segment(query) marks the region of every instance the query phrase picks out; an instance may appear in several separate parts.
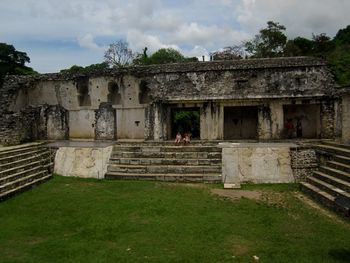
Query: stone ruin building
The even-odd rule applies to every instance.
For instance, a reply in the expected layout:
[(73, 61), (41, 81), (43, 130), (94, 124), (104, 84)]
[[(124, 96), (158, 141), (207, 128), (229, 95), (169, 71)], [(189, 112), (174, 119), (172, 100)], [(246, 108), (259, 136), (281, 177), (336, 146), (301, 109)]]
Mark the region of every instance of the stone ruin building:
[(2, 116), (0, 127), (0, 144), (17, 144), (25, 141), (40, 140), (86, 139), (99, 140), (139, 139), (144, 140), (171, 140), (174, 136), (172, 117), (177, 110), (196, 111), (200, 116), (200, 125), (198, 133), (198, 140), (276, 140), (284, 138), (283, 130), (287, 119), (301, 119), (303, 131), (302, 138), (333, 138), (341, 136), (341, 116), (340, 101), (335, 95), (333, 79), (324, 62), (316, 59), (302, 57), (297, 58), (255, 59), (232, 61), (179, 64), (128, 68), (98, 72), (92, 72), (88, 75), (45, 74), (36, 76), (17, 76), (7, 78), (2, 91), (0, 108)]
[[(185, 158), (195, 159), (197, 165), (212, 165), (210, 170), (201, 166), (201, 180), (206, 181), (205, 174), (213, 172), (213, 176), (206, 178), (210, 181), (221, 181), (234, 187), (243, 182), (286, 182), (306, 180), (318, 166), (315, 147), (301, 146), (294, 141), (327, 139), (341, 141), (345, 144), (350, 142), (350, 98), (348, 89), (336, 89), (334, 80), (324, 61), (308, 57), (294, 57), (294, 58), (250, 59), (144, 66), (96, 71), (84, 74), (45, 74), (33, 76), (7, 76), (0, 92), (0, 145), (14, 145), (26, 142), (41, 140), (57, 141), (64, 140), (84, 140), (110, 142), (118, 145), (106, 153), (100, 169), (94, 177), (100, 178), (118, 176), (124, 180), (126, 173), (133, 171), (131, 178), (147, 178), (143, 173), (149, 173), (148, 178), (159, 179), (159, 172), (167, 170), (171, 176), (162, 178), (180, 179), (173, 174), (186, 174), (184, 166), (189, 162), (173, 161), (165, 164), (166, 168), (159, 166), (169, 158), (152, 152), (162, 152), (161, 146), (169, 145), (180, 128), (173, 118), (177, 112), (190, 112), (199, 117), (197, 127), (187, 127), (199, 145), (212, 145), (214, 153), (205, 152), (202, 148), (195, 154), (195, 144), (186, 150), (180, 147), (181, 151), (189, 151)], [(96, 166), (96, 161), (70, 174), (56, 158), (67, 160), (67, 153), (59, 148), (56, 155), (55, 172), (65, 175), (83, 175), (87, 168)], [(302, 134), (288, 136), (285, 129), (288, 119), (302, 127)], [(129, 151), (133, 143), (138, 143), (138, 151), (146, 153), (131, 156), (118, 154), (124, 158), (116, 159), (119, 151)], [(86, 156), (80, 159), (80, 164), (98, 158), (91, 148)], [(140, 142), (149, 143), (147, 150), (140, 149)], [(159, 156), (157, 165), (147, 158)], [(215, 156), (215, 163), (207, 160), (208, 156)], [(183, 165), (170, 171), (173, 164)], [(132, 163), (138, 164), (137, 169), (132, 170)], [(180, 153), (175, 152), (172, 156), (181, 157)], [(169, 146), (164, 152), (175, 150)], [(195, 174), (193, 166), (188, 174)], [(128, 148), (120, 142), (129, 142)], [(218, 142), (221, 147), (217, 154)], [(270, 176), (260, 175), (265, 172)]]

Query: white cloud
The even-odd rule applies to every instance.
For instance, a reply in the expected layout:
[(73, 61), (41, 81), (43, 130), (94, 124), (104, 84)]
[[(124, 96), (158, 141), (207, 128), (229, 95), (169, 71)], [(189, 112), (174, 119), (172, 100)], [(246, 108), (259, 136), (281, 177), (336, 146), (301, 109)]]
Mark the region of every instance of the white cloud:
[(162, 42), (160, 38), (156, 36), (148, 34), (145, 34), (140, 31), (136, 30), (130, 30), (127, 35), (127, 39), (130, 44), (130, 48), (137, 52), (141, 52), (146, 46), (148, 49), (149, 53), (153, 53), (159, 49), (162, 48), (173, 48), (177, 50), (180, 50), (178, 46), (173, 44), (169, 44)]
[(210, 56), (209, 53), (209, 51), (205, 48), (201, 46), (195, 46), (194, 48), (189, 51), (185, 51), (184, 54), (185, 56), (190, 57), (197, 57), (201, 62), (203, 58), (202, 59), (203, 55), (205, 57), (205, 61), (208, 61)]
[[(271, 20), (279, 22), (287, 27), (286, 33), (289, 37), (302, 36), (311, 38), (312, 33), (326, 33), (331, 37), (335, 35), (338, 30), (350, 24), (348, 13), (350, 9), (350, 1), (344, 0), (225, 0), (212, 1), (208, 0), (127, 0), (25, 0), (0, 0), (0, 42), (8, 42), (20, 47), (24, 51), (29, 50), (40, 44), (40, 49), (45, 55), (54, 57), (52, 46), (50, 52), (45, 51), (45, 43), (75, 43), (76, 47), (92, 54), (97, 60), (97, 54), (101, 54), (103, 47), (118, 39), (123, 38), (127, 40), (134, 51), (141, 51), (146, 45), (151, 53), (160, 48), (169, 47), (177, 49), (189, 56), (216, 50), (225, 46), (237, 44), (252, 37)], [(43, 58), (37, 51), (30, 57), (38, 66)], [(85, 58), (76, 57), (75, 64), (86, 63)], [(61, 47), (60, 52), (64, 52), (65, 48)], [(71, 46), (65, 50), (72, 50)], [(89, 53), (80, 53), (86, 55)]]
[(82, 37), (80, 37), (78, 38), (78, 42), (81, 47), (97, 51), (105, 50), (105, 47), (100, 46), (95, 43), (94, 40), (94, 36), (93, 38), (92, 34), (87, 34)]
[(264, 28), (267, 21), (272, 20), (280, 23), (286, 26), (288, 36), (293, 37), (298, 36), (311, 37), (312, 33), (326, 33), (331, 36), (334, 36), (337, 31), (350, 23), (348, 12), (350, 9), (350, 1), (340, 0), (307, 0), (309, 1), (299, 0), (278, 1), (274, 0), (242, 0), (236, 12), (237, 20), (245, 31), (253, 35), (257, 33), (259, 29)]
[(215, 25), (210, 26), (206, 26), (200, 25), (196, 23), (182, 24), (178, 29), (173, 35), (173, 41), (180, 43), (184, 43), (194, 45), (198, 45), (205, 46), (209, 48), (214, 48), (219, 45), (227, 46), (228, 45), (238, 44), (251, 36), (241, 31), (237, 31), (227, 27), (219, 27)]

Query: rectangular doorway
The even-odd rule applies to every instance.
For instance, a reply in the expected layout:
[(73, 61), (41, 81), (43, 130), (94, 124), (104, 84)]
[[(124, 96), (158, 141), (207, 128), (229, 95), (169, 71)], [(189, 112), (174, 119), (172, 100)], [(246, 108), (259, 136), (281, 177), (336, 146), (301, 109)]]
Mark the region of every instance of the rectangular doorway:
[(192, 133), (191, 137), (197, 139), (201, 138), (200, 137), (200, 108), (195, 107), (191, 108), (172, 108), (171, 111), (171, 138), (175, 138), (175, 137), (178, 131), (179, 132), (183, 135), (185, 133)]
[(294, 131), (291, 137), (294, 138), (318, 138), (320, 127), (320, 105), (316, 104), (300, 104), (296, 105), (283, 105), (284, 121), (285, 125), (288, 121), (292, 123), (294, 128)]
[(258, 135), (257, 129), (258, 125), (258, 111), (257, 107), (251, 106), (243, 106), (239, 107), (224, 107), (224, 140), (232, 140), (253, 139), (257, 139)]

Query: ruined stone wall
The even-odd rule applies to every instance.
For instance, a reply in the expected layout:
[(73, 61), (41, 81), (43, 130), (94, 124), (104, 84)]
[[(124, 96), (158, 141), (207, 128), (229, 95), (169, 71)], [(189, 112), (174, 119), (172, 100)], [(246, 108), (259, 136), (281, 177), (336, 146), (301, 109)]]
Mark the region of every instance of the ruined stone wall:
[[(275, 101), (283, 99), (289, 103), (306, 98), (331, 98), (334, 84), (332, 78), (323, 61), (311, 58), (278, 58), (276, 59), (256, 59), (216, 62), (176, 64), (134, 67), (111, 70), (94, 71), (84, 74), (47, 74), (32, 76), (8, 77), (0, 91), (0, 112), (4, 121), (0, 123), (0, 141), (8, 140), (19, 141), (16, 139), (8, 138), (11, 130), (18, 129), (18, 138), (27, 138), (29, 134), (33, 134), (33, 138), (63, 138), (72, 137), (79, 138), (81, 131), (85, 131), (81, 138), (112, 138), (112, 127), (103, 127), (107, 114), (111, 118), (111, 111), (98, 112), (104, 103), (110, 103), (115, 111), (116, 125), (118, 132), (113, 132), (119, 138), (126, 138), (167, 139), (169, 113), (164, 106), (170, 103), (201, 103), (201, 113), (204, 118), (201, 122), (201, 129), (205, 139), (223, 139), (222, 123), (224, 106), (228, 103), (232, 105), (248, 104), (253, 100), (259, 108), (259, 124), (258, 131), (260, 139), (278, 138), (283, 122), (280, 115), (272, 110), (276, 109), (281, 110), (282, 105)], [(323, 103), (322, 130), (322, 137), (332, 137), (334, 128), (334, 107), (331, 100)], [(49, 120), (32, 119), (28, 114), (21, 113), (28, 108), (44, 110), (49, 106), (62, 108), (56, 114), (44, 115)], [(28, 115), (28, 123), (32, 120), (39, 126), (37, 136), (27, 127), (19, 126)], [(57, 135), (51, 130), (48, 137), (47, 124), (58, 129)], [(84, 119), (81, 128), (79, 122)]]
[(318, 163), (316, 153), (314, 149), (309, 147), (303, 146), (298, 146), (290, 149), (291, 163), (291, 167), (293, 171), (293, 175), (296, 182), (304, 181), (307, 177), (312, 175), (313, 171), (318, 167)]
[(235, 99), (274, 98), (279, 98), (307, 96), (313, 97), (318, 96), (322, 96), (332, 91), (332, 85), (328, 73), (322, 68), (278, 69), (274, 68), (272, 69), (266, 69), (259, 71), (256, 70), (218, 71), (164, 74), (156, 74), (153, 79), (148, 79), (149, 85), (152, 89), (152, 96), (164, 100), (196, 100), (219, 99)]
[(240, 184), (245, 183), (290, 183), (295, 182), (291, 165), (291, 160), (290, 149), (294, 145), (285, 143), (220, 143), (219, 145), (222, 149), (222, 179), (224, 184), (230, 184), (234, 187), (240, 187)]
[(322, 126), (321, 134), (321, 138), (333, 138), (334, 136), (335, 113), (334, 108), (334, 100), (330, 99), (328, 100), (323, 100), (321, 103), (321, 113), (320, 111), (321, 119), (321, 128)]
[(96, 122), (95, 131), (95, 139), (100, 140), (112, 140), (116, 138), (116, 119), (115, 121), (116, 116), (115, 109), (113, 109), (111, 104), (109, 103), (101, 103), (99, 109), (95, 111), (95, 119), (96, 117), (95, 124)]
[(350, 142), (350, 89), (348, 89), (346, 93), (343, 94), (342, 99), (342, 139), (343, 143), (345, 143), (349, 144)]

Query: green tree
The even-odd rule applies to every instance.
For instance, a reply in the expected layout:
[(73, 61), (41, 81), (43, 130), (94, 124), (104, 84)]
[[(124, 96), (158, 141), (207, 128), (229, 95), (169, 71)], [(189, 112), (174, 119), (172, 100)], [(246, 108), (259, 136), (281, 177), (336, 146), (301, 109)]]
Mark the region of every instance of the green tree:
[(250, 41), (245, 42), (245, 50), (254, 57), (260, 58), (269, 57), (276, 57), (283, 56), (283, 54), (287, 40), (287, 38), (283, 31), (286, 30), (285, 26), (279, 24), (278, 22), (268, 21), (267, 24), (267, 28), (261, 29), (257, 35)]
[(345, 28), (339, 30), (335, 36), (332, 41), (333, 46), (331, 46), (326, 58), (338, 84), (343, 85), (350, 85), (350, 51), (349, 53), (350, 47), (350, 24)]
[(328, 64), (338, 84), (343, 85), (350, 85), (350, 54), (349, 49), (350, 51), (350, 45), (348, 44), (346, 45), (342, 45), (336, 46), (336, 47), (327, 57)]
[(161, 64), (175, 63), (190, 62), (197, 62), (199, 58), (193, 57), (186, 57), (183, 55), (178, 51), (172, 48), (163, 48), (158, 50), (150, 56), (147, 55), (147, 46), (143, 51), (143, 53), (139, 53), (133, 61), (134, 66), (135, 65), (140, 65)]
[(313, 35), (313, 40), (314, 46), (313, 51), (313, 55), (316, 56), (324, 58), (326, 58), (328, 53), (335, 48), (334, 42), (324, 33), (322, 33), (318, 35)]
[(164, 48), (160, 49), (154, 53), (149, 57), (149, 64), (161, 64), (174, 63), (183, 62), (186, 60), (184, 56), (178, 51), (172, 48)]
[(149, 58), (147, 52), (148, 48), (146, 47), (144, 48), (142, 53), (137, 53), (137, 54), (134, 59), (133, 62), (134, 65), (146, 65), (150, 64)]
[(25, 52), (18, 51), (13, 47), (15, 46), (7, 44), (5, 43), (0, 43), (0, 83), (1, 83), (6, 74), (17, 74), (24, 75), (33, 74), (37, 73), (32, 68), (25, 66), (25, 63), (29, 63), (30, 62), (30, 58), (28, 56)]
[(88, 66), (84, 67), (76, 65), (74, 65), (67, 69), (60, 70), (60, 73), (71, 74), (82, 73), (86, 73), (94, 71), (99, 71), (104, 70), (109, 68), (109, 65), (105, 62), (101, 62), (103, 63), (92, 64)]
[(350, 45), (350, 26), (349, 24), (346, 28), (342, 29), (339, 30), (333, 40), (334, 41), (336, 45), (346, 45), (346, 44)]
[(297, 38), (290, 40), (287, 41), (284, 51), (284, 55), (287, 56), (304, 56), (313, 55), (314, 46), (314, 42), (313, 41), (306, 38), (301, 37), (297, 37)]

